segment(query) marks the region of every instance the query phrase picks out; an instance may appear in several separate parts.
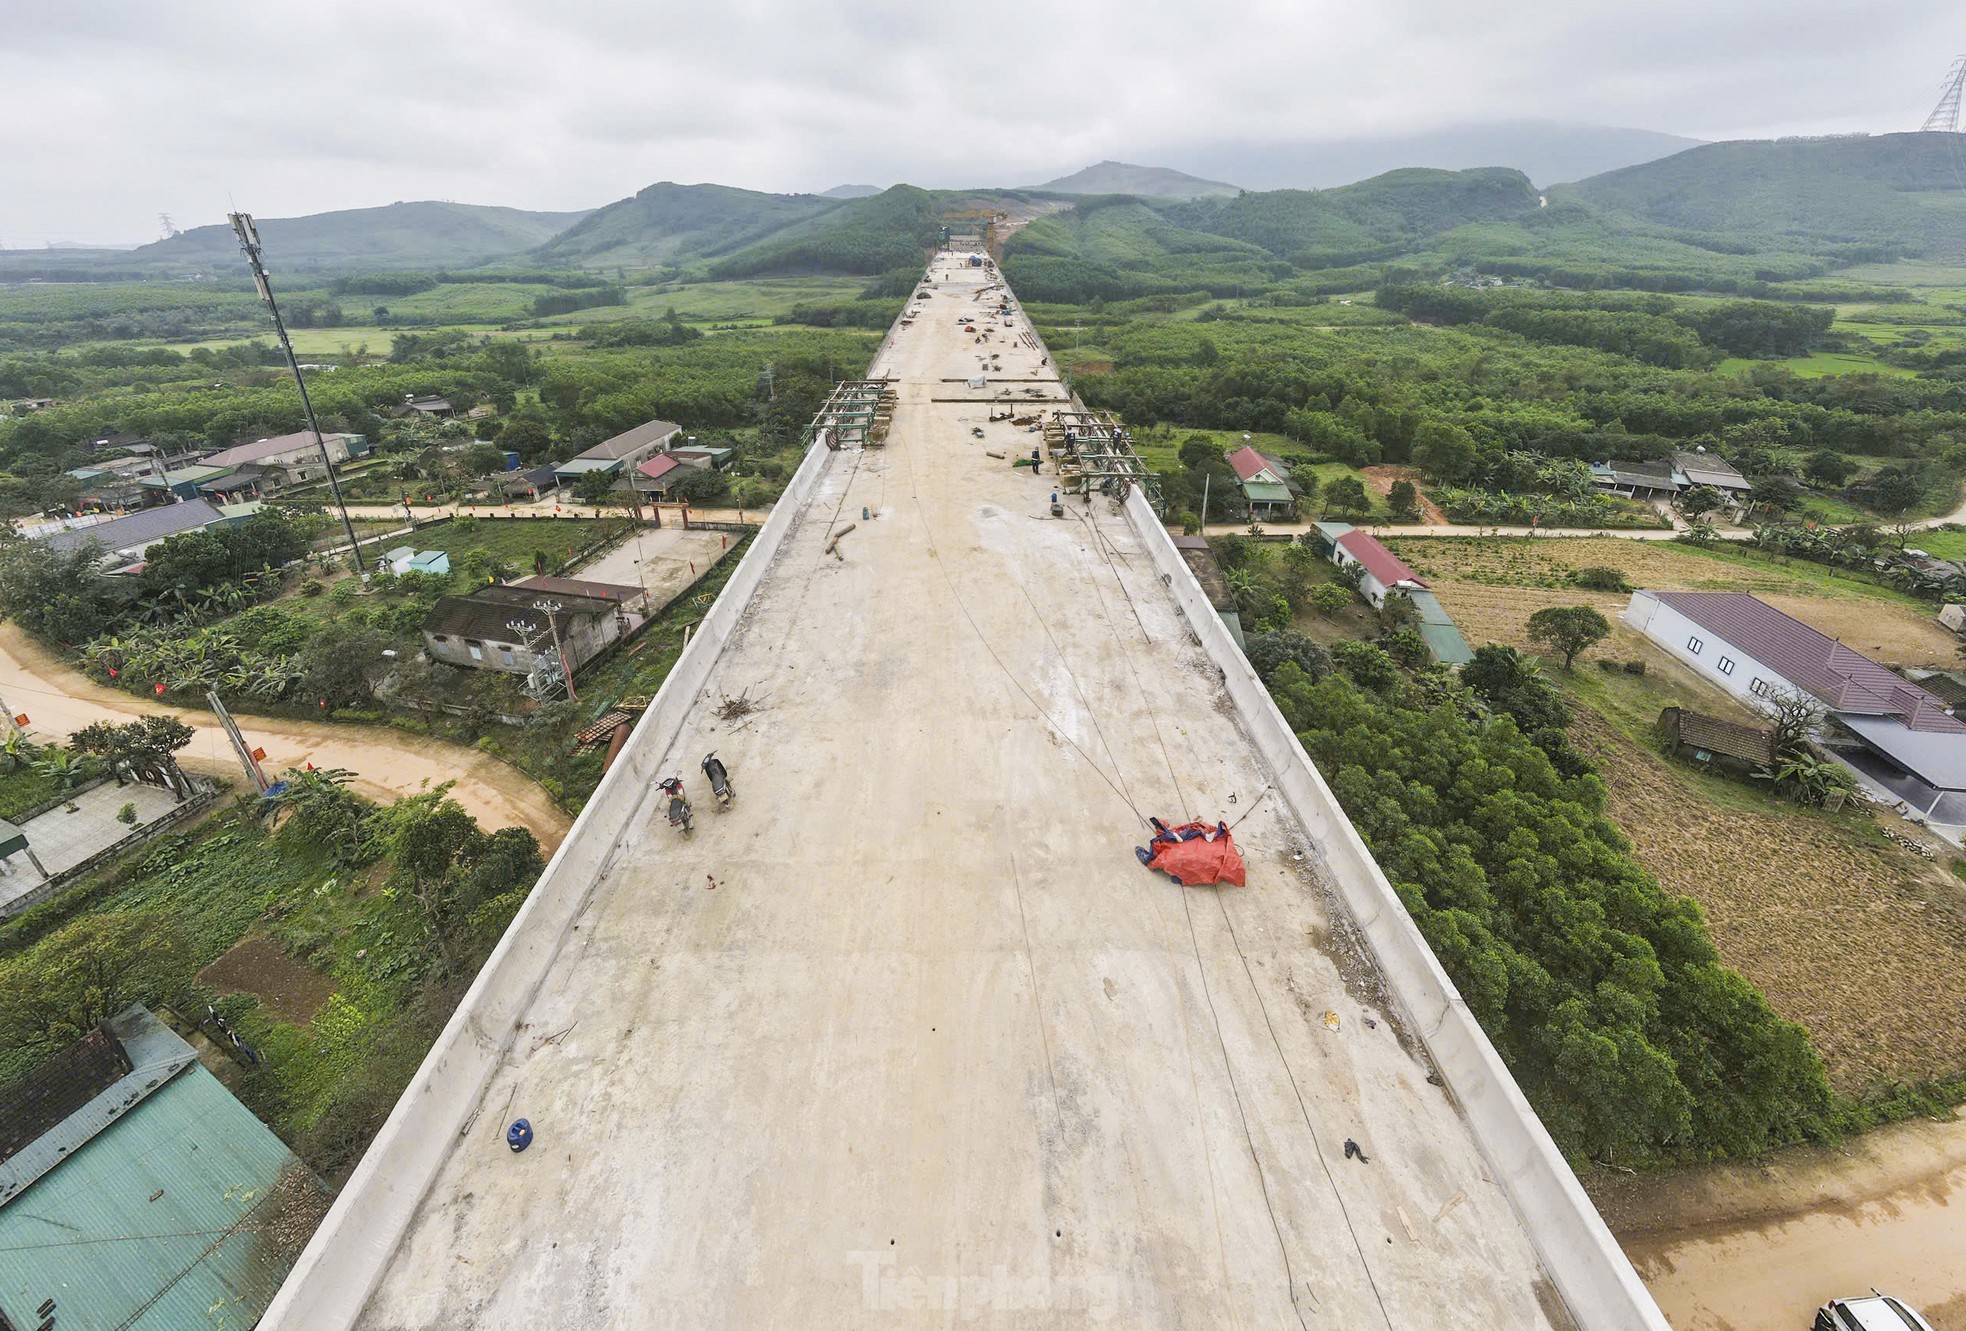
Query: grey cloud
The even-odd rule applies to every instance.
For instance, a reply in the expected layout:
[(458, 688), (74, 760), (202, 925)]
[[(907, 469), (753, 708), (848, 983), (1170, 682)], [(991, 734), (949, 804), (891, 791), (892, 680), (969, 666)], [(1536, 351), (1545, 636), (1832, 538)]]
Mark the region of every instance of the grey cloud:
[(431, 196), (555, 209), (596, 205), (659, 179), (712, 180), (764, 189), (819, 189), (848, 179), (935, 185), (1024, 183), (1107, 156), (1149, 157), (1207, 145), (1389, 136), (1444, 126), (1533, 119), (1636, 126), (1704, 137), (1913, 127), (1960, 32), (1930, 0), (1517, 0), (1498, 6), (1451, 0), (1005, 0), (984, 10), (889, 0), (738, 0), (716, 5), (595, 0), (320, 0), (308, 5), (14, 0), (6, 19), (10, 75), (0, 86), (0, 115), (12, 129), (1, 155), (0, 244), (148, 238), (160, 210), (184, 223), (217, 220), (231, 201), (270, 216)]

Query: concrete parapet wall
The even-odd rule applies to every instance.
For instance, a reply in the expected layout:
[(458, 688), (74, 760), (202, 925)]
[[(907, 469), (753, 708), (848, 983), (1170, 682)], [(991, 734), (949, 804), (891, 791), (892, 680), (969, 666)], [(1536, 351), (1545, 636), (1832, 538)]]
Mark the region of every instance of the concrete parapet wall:
[(621, 839), (658, 775), (657, 770), (831, 455), (822, 445), (809, 450), (762, 529), (523, 906), (460, 1004), (258, 1325), (266, 1331), (329, 1331), (354, 1326), (442, 1163), (477, 1121), (485, 1088), (506, 1052), (550, 965), (607, 869)]
[(1657, 1306), (1341, 807), (1207, 598), (1142, 493), (1136, 487), (1126, 500), (1126, 518), (1215, 665), (1245, 730), (1274, 778), (1275, 790), (1317, 844), (1341, 899), (1467, 1121), (1484, 1158), (1509, 1196), (1548, 1274), (1583, 1331), (1671, 1331)]

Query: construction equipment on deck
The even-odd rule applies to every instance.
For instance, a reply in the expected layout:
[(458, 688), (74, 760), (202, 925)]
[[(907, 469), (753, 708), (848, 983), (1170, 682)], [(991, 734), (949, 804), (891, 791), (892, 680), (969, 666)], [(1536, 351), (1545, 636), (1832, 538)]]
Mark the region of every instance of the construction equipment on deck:
[(803, 442), (808, 445), (816, 438), (823, 439), (828, 448), (836, 451), (846, 446), (877, 447), (884, 445), (895, 404), (895, 395), (887, 379), (842, 380), (818, 410), (807, 428)]
[(1134, 450), (1124, 428), (1109, 413), (1059, 410), (1043, 426), (1045, 453), (1056, 461), (1063, 488), (1072, 493), (1088, 494), (1097, 490), (1121, 499), (1129, 485), (1140, 485), (1157, 511), (1162, 506), (1157, 480)]

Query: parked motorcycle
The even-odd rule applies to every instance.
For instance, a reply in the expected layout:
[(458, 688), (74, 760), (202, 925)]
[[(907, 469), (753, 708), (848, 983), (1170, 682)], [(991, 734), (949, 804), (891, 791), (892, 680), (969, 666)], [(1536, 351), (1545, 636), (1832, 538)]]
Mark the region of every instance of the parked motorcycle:
[(686, 834), (693, 830), (693, 810), (679, 778), (673, 777), (659, 781), (659, 788), (669, 794), (668, 820), (671, 827), (678, 827)]
[(713, 751), (704, 758), (701, 768), (709, 782), (720, 811), (728, 808), (734, 800), (734, 788), (725, 764), (718, 759)]

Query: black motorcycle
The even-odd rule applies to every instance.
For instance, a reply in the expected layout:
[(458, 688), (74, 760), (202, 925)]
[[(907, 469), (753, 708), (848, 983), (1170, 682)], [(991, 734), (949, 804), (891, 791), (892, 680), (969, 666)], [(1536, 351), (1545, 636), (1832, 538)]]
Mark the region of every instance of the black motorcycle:
[(705, 757), (701, 764), (701, 768), (710, 784), (711, 790), (718, 803), (719, 811), (727, 809), (734, 800), (734, 788), (725, 764), (718, 759), (713, 751)]
[(659, 781), (659, 788), (669, 794), (668, 821), (672, 827), (678, 827), (686, 834), (693, 830), (693, 810), (679, 778), (673, 777)]

